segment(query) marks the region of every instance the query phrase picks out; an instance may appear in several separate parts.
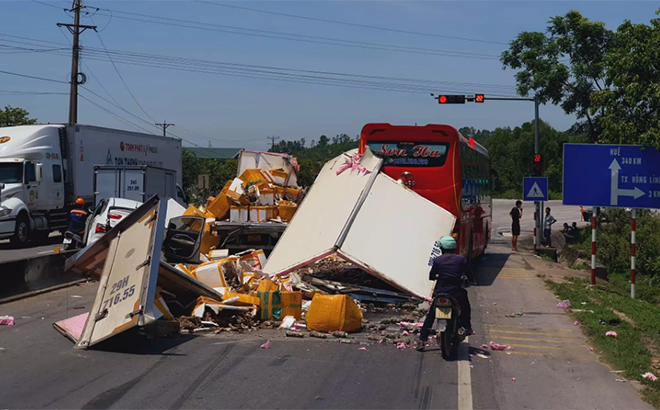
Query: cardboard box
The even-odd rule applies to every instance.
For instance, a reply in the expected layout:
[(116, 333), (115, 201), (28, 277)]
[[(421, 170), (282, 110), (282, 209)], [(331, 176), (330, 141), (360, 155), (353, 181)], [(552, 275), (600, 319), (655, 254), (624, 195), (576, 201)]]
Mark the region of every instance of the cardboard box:
[(248, 169), (243, 172), (239, 178), (242, 180), (242, 185), (245, 189), (245, 187), (251, 184), (255, 184), (263, 182), (270, 183), (274, 183), (275, 181), (271, 175), (259, 169)]
[(249, 206), (240, 206), (232, 205), (230, 208), (230, 222), (249, 222)]
[(277, 217), (277, 207), (273, 206), (251, 206), (249, 210), (249, 220), (252, 222), (266, 222), (272, 219)]
[(276, 184), (283, 186), (285, 186), (286, 183), (289, 176), (289, 174), (283, 170), (281, 169), (272, 169), (268, 172), (273, 176)]
[(298, 205), (296, 203), (288, 201), (280, 201), (278, 204), (278, 213), (280, 218), (285, 222), (290, 222), (293, 216), (297, 210)]
[(246, 262), (251, 266), (253, 270), (262, 270), (265, 265), (266, 261), (266, 257), (264, 251), (260, 249), (247, 254), (241, 255), (240, 258), (241, 262)]
[(244, 195), (243, 182), (240, 178), (235, 178), (231, 183), (226, 191), (226, 195), (229, 201), (237, 205), (243, 205), (241, 206), (249, 205), (249, 201)]
[(287, 316), (293, 316), (298, 320), (300, 320), (302, 315), (302, 292), (296, 292), (280, 291), (258, 292), (257, 295), (260, 301), (260, 316), (261, 320), (280, 320)]
[(232, 183), (230, 180), (216, 197), (211, 199), (207, 203), (207, 211), (214, 215), (218, 219), (224, 219), (227, 215), (230, 209), (230, 204), (228, 196), (227, 198), (227, 193)]

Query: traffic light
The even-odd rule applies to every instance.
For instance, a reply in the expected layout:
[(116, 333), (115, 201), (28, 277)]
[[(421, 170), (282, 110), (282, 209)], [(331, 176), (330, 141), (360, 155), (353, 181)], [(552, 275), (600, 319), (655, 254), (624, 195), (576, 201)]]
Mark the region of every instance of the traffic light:
[(476, 94), (474, 99), (475, 103), (483, 103), (485, 101), (485, 97), (484, 94)]
[(542, 176), (543, 174), (542, 158), (540, 154), (535, 154), (533, 157), (533, 165), (532, 163), (533, 172), (534, 176)]
[(438, 100), (439, 104), (464, 104), (466, 100), (466, 99), (465, 95), (440, 95), (439, 97), (438, 95)]

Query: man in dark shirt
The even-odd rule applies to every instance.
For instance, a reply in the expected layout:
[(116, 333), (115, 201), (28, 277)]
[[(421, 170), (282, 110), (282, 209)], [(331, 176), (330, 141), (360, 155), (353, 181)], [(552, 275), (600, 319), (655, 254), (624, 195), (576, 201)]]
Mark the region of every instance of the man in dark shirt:
[(77, 198), (75, 207), (70, 211), (70, 222), (67, 230), (73, 233), (73, 234), (80, 235), (84, 234), (85, 228), (85, 224), (87, 216), (87, 213), (84, 209), (85, 201), (81, 198)]
[(522, 218), (523, 212), (522, 206), (522, 202), (518, 200), (515, 204), (515, 207), (511, 209), (510, 215), (512, 219), (512, 250), (517, 252), (517, 240), (520, 233), (520, 219)]
[[(443, 293), (448, 294), (455, 298), (459, 304), (461, 310), (461, 314), (459, 320), (460, 325), (465, 329), (467, 335), (472, 334), (471, 319), (471, 309), (467, 292), (462, 286), (462, 275), (465, 274), (470, 282), (475, 283), (469, 263), (465, 257), (456, 253), (457, 247), (455, 239), (449, 235), (441, 238), (439, 242), (443, 254), (434, 259), (429, 275), (429, 280), (437, 280), (433, 294), (434, 298), (439, 294)], [(423, 350), (433, 324), (435, 320), (435, 306), (432, 302), (420, 333), (420, 343), (417, 350)]]

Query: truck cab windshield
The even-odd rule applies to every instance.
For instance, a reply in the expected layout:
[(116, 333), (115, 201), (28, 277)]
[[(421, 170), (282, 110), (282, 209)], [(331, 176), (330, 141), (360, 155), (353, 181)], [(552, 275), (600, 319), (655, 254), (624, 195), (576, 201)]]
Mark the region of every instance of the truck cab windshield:
[(23, 164), (18, 162), (13, 163), (0, 163), (0, 183), (10, 184), (15, 183), (23, 183)]

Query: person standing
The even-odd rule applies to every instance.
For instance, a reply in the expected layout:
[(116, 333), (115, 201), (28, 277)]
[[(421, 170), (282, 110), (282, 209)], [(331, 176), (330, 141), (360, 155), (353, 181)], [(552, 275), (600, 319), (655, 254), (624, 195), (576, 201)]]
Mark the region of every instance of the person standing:
[(551, 215), (551, 208), (547, 206), (546, 211), (546, 215), (544, 221), (544, 234), (546, 242), (546, 247), (550, 247), (552, 246), (551, 241), (551, 225), (558, 221)]
[(523, 214), (522, 201), (517, 200), (514, 207), (509, 214), (512, 219), (512, 226), (511, 230), (512, 236), (512, 250), (517, 252), (517, 240), (520, 233), (520, 220)]

